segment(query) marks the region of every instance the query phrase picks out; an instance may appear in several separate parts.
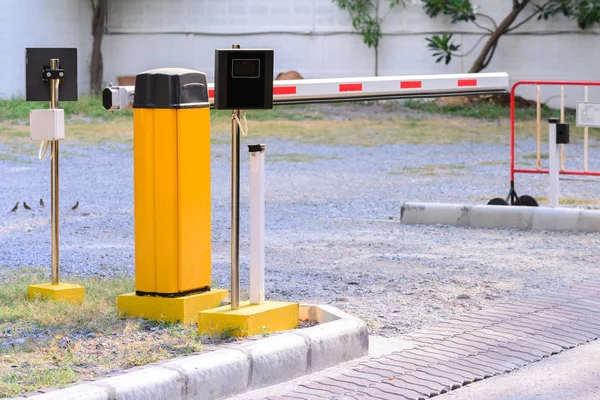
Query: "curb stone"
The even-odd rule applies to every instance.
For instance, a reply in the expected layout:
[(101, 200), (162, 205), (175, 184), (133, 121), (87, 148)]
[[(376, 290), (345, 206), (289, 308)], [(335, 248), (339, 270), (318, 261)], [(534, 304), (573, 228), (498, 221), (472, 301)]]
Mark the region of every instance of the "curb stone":
[(350, 360), (367, 355), (369, 346), (367, 325), (361, 320), (330, 306), (312, 305), (300, 305), (300, 319), (311, 318), (320, 322), (316, 326), (288, 332), (231, 348), (198, 355), (179, 358), (148, 366), (115, 376), (79, 384), (66, 388), (27, 397), (39, 400), (132, 400), (138, 399), (177, 400), (216, 400), (282, 382)]
[(540, 230), (582, 232), (600, 232), (600, 210), (589, 210), (569, 208), (562, 208), (497, 206), (437, 203), (404, 203), (401, 208), (401, 223), (406, 224), (447, 225), (463, 227)]

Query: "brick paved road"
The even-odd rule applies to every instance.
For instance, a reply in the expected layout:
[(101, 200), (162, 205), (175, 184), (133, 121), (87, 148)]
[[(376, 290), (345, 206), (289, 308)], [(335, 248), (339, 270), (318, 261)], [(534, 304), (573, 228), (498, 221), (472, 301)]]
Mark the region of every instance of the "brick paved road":
[(299, 385), (293, 390), (281, 396), (271, 396), (264, 399), (271, 400), (312, 400), (333, 399), (337, 400), (390, 399), (427, 399), (471, 383), (516, 369), (600, 337), (600, 281), (573, 284), (568, 290), (504, 304), (478, 312), (458, 316), (440, 325), (411, 333), (404, 337), (420, 344), (415, 348), (397, 352), (361, 363), (349, 371), (317, 381)]

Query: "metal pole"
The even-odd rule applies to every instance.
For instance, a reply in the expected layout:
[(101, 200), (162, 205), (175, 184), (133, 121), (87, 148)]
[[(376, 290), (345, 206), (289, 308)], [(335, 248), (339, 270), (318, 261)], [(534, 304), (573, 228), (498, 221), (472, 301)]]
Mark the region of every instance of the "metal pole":
[(233, 115), (237, 115), (238, 119), (240, 118), (240, 110), (232, 110), (232, 177), (231, 222), (231, 310), (239, 310), (240, 285), (239, 248), (239, 197), (240, 179), (239, 175), (240, 171), (240, 133), (239, 126)]
[(264, 286), (265, 264), (265, 245), (264, 241), (265, 231), (265, 173), (264, 169), (265, 157), (265, 145), (249, 145), (250, 159), (250, 304), (263, 304), (265, 299)]
[(560, 160), (558, 150), (558, 146), (556, 142), (556, 133), (558, 120), (551, 118), (549, 121), (549, 205), (552, 209), (558, 207), (559, 203), (559, 166)]
[[(584, 171), (588, 172), (588, 147), (589, 129), (586, 125), (586, 127), (584, 127)], [(588, 86), (584, 86), (584, 101), (587, 102), (588, 100)]]
[[(565, 109), (564, 104), (564, 85), (560, 85), (560, 109), (561, 107), (560, 123), (564, 123), (564, 113)], [(560, 144), (560, 170), (564, 170), (565, 154), (565, 148), (564, 144)]]
[[(59, 144), (58, 140), (52, 140), (51, 143), (51, 248), (51, 257), (52, 271), (51, 282), (54, 286), (59, 284)], [(55, 109), (59, 108), (59, 89), (60, 79), (50, 79), (50, 93), (51, 95), (50, 108)], [(59, 68), (59, 59), (50, 59), (50, 68), (54, 70)]]
[(541, 90), (540, 85), (537, 85), (536, 88), (537, 93), (536, 108), (537, 122), (536, 120), (537, 138), (537, 169), (540, 170), (541, 168)]
[[(241, 115), (240, 110), (232, 110), (232, 161), (231, 220), (231, 309), (235, 310), (239, 309), (240, 285), (239, 248), (239, 206), (240, 170), (240, 131), (238, 123), (233, 117), (236, 115), (238, 122)], [(241, 47), (235, 44), (231, 48), (237, 49)]]

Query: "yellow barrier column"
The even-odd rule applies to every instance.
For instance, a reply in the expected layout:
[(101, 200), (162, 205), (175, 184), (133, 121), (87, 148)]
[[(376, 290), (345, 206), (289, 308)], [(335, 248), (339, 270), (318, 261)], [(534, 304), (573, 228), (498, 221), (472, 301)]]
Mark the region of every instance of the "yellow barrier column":
[(199, 311), (216, 307), (227, 297), (227, 290), (211, 290), (210, 122), (206, 75), (200, 72), (178, 68), (153, 70), (137, 74), (134, 101), (134, 212), (135, 234), (135, 292), (118, 296), (117, 307), (121, 315), (175, 322), (195, 322)]

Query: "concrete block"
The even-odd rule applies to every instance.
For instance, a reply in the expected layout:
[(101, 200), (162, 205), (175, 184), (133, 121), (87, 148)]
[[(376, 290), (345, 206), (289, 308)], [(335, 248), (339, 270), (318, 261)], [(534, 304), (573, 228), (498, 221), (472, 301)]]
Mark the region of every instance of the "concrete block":
[(600, 232), (600, 210), (586, 210), (565, 208), (506, 206), (470, 205), (430, 203), (407, 203), (402, 206), (401, 215), (401, 222), (405, 224), (426, 224), (433, 225), (437, 224), (489, 228), (520, 229), (529, 229), (559, 231), (588, 232)]
[(201, 400), (211, 400), (230, 396), (247, 390), (250, 376), (250, 359), (243, 351), (226, 349), (205, 354), (182, 358), (160, 364), (162, 368), (177, 371), (186, 378), (187, 386), (187, 398)]
[(536, 208), (530, 207), (505, 207), (499, 210), (499, 206), (475, 205), (468, 208), (468, 224), (463, 226), (469, 226), (485, 228), (518, 229), (531, 229), (532, 216)]
[(34, 396), (35, 400), (113, 400), (109, 393), (102, 385), (98, 385), (94, 383), (85, 383), (74, 386), (68, 387), (64, 389), (54, 391)]
[(348, 319), (341, 319), (317, 326), (304, 330), (298, 330), (293, 334), (303, 337), (309, 343), (310, 355), (309, 366), (310, 372), (314, 372), (360, 357), (367, 355), (369, 350), (369, 343), (368, 330), (366, 324), (361, 320), (354, 318)]
[(309, 346), (306, 340), (301, 336), (290, 333), (285, 333), (280, 335), (274, 336), (252, 343), (245, 344), (235, 348), (247, 354), (250, 360), (251, 369), (249, 386), (253, 388), (258, 388), (292, 379), (308, 372), (309, 370)]
[(143, 399), (164, 400), (183, 399), (187, 387), (185, 379), (179, 372), (171, 369), (162, 368), (158, 366), (151, 366), (139, 370), (108, 378), (96, 383), (106, 388), (112, 395), (110, 400), (136, 400)]

